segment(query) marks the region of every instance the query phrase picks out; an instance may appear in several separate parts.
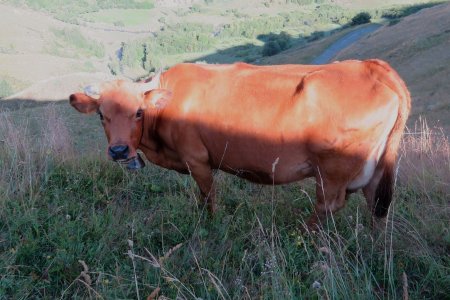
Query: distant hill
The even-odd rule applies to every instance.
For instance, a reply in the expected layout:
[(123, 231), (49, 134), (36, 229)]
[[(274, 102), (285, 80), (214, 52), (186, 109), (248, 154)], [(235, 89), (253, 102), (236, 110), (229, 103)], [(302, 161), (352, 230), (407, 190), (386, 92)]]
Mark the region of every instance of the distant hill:
[(202, 0), (155, 0), (155, 6), (160, 7), (176, 7), (182, 5), (186, 6), (187, 5), (192, 5), (196, 3), (202, 2)]
[[(341, 51), (333, 60), (380, 58), (389, 62), (400, 74), (406, 82), (412, 94), (413, 104), (412, 116), (409, 121), (411, 126), (420, 115), (424, 115), (430, 124), (442, 126), (450, 133), (450, 86), (449, 81), (450, 73), (450, 2), (422, 10), (401, 20), (395, 24), (386, 25), (354, 44)], [(314, 57), (320, 54), (323, 48), (332, 43), (355, 28), (351, 28), (339, 33), (305, 46), (295, 47), (271, 57), (261, 60), (262, 64), (310, 63)]]
[[(357, 27), (342, 28), (359, 11), (368, 10), (376, 17), (380, 17), (386, 9), (396, 8), (400, 10), (421, 7), (412, 3), (434, 4), (436, 0), (328, 0), (314, 1), (274, 0), (269, 1), (251, 0), (247, 1), (231, 0), (164, 0), (158, 1), (146, 0), (89, 2), (86, 6), (80, 2), (64, 0), (60, 2), (44, 1), (47, 5), (36, 6), (36, 1), (5, 0), (0, 2), (0, 26), (5, 29), (0, 36), (0, 98), (28, 99), (41, 103), (67, 97), (68, 93), (79, 86), (96, 78), (93, 74), (121, 74), (131, 78), (138, 78), (149, 73), (153, 67), (169, 66), (182, 61), (204, 61), (214, 63), (241, 61), (264, 64), (309, 63), (332, 43)], [(341, 52), (335, 59), (378, 57), (390, 62), (406, 80), (413, 94), (415, 117), (420, 112), (436, 120), (440, 120), (450, 127), (449, 86), (446, 82), (449, 75), (450, 4), (430, 8), (405, 18), (398, 23), (390, 26), (386, 25), (368, 37)], [(286, 48), (280, 46), (283, 41), (288, 50), (272, 56), (265, 56), (266, 46), (278, 44), (280, 51)]]
[(413, 101), (413, 121), (420, 114), (427, 116), (429, 120), (450, 128), (450, 31), (450, 2), (423, 10), (406, 18), (397, 24), (384, 26), (361, 41), (343, 50), (336, 56), (334, 60), (376, 58), (380, 58), (389, 62), (401, 75), (405, 80), (411, 92)]

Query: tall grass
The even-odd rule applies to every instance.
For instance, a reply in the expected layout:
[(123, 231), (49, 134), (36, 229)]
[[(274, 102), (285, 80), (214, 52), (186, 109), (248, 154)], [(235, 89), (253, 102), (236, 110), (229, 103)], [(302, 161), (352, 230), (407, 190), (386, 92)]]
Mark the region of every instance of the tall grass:
[(39, 183), (39, 181), (54, 164), (59, 162), (66, 161), (72, 157), (71, 140), (68, 130), (62, 118), (58, 116), (54, 106), (49, 106), (44, 115), (44, 119), (39, 121), (43, 123), (40, 131), (36, 131), (36, 124), (34, 124), (22, 119), (18, 122), (7, 112), (0, 113), (0, 145), (1, 149), (0, 154), (0, 187), (5, 188), (3, 200), (12, 195), (23, 195), (29, 193), (31, 197), (34, 190)]
[(398, 299), (403, 297), (443, 299), (450, 293), (448, 283), (450, 262), (448, 256), (450, 242), (448, 227), (449, 142), (444, 134), (428, 129), (425, 124), (405, 135), (400, 161), (395, 199), (386, 222), (379, 224), (382, 229), (370, 229), (371, 221), (361, 195), (352, 198), (342, 212), (328, 218), (320, 230), (305, 232), (301, 230), (310, 211), (314, 196), (313, 181), (282, 187), (261, 187), (221, 173), (216, 176), (219, 192), (219, 211), (215, 217), (209, 219), (203, 206), (198, 203), (197, 187), (190, 177), (150, 166), (138, 173), (129, 173), (120, 167), (97, 157), (75, 155), (68, 125), (55, 108), (50, 106), (38, 128), (32, 121), (15, 118), (16, 114), (2, 113), (0, 121), (1, 158), (0, 163), (0, 298), (56, 298), (67, 299), (104, 298), (175, 299), (310, 299)]
[(0, 77), (0, 98), (7, 97), (24, 88), (27, 87), (28, 83), (22, 81), (10, 76), (6, 76), (4, 75)]

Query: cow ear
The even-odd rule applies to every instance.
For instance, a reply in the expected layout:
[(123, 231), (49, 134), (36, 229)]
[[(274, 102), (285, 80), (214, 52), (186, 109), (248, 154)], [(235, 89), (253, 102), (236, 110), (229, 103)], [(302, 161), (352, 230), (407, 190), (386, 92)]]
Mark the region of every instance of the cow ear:
[(164, 89), (154, 89), (144, 93), (144, 103), (146, 107), (154, 107), (158, 109), (162, 109), (169, 104), (171, 99), (172, 99), (172, 94), (173, 93), (168, 90)]
[(83, 93), (76, 93), (71, 95), (70, 96), (70, 104), (78, 111), (86, 114), (94, 112), (98, 110), (99, 105), (97, 101), (93, 98)]

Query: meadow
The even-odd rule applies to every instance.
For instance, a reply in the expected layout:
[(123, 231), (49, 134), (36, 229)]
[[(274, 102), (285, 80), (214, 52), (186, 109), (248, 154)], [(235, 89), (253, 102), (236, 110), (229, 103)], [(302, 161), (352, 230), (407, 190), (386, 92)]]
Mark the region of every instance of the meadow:
[(84, 299), (88, 298), (117, 299), (399, 299), (407, 295), (411, 298), (444, 299), (449, 296), (450, 262), (448, 254), (450, 249), (449, 214), (450, 143), (444, 133), (429, 129), (424, 121), (405, 135), (398, 168), (395, 197), (386, 223), (373, 228), (362, 195), (352, 196), (344, 210), (328, 218), (320, 230), (303, 233), (304, 221), (311, 211), (314, 198), (314, 184), (312, 180), (286, 186), (258, 186), (219, 172), (215, 177), (219, 190), (219, 211), (211, 219), (199, 201), (196, 186), (191, 177), (149, 165), (140, 172), (131, 173), (106, 159), (104, 152), (106, 146), (99, 120), (94, 117), (81, 117), (65, 104), (4, 112), (0, 116), (0, 298), (5, 299)]
[[(0, 60), (3, 67), (0, 71), (0, 97), (7, 97), (25, 88), (54, 76), (62, 76), (75, 71), (112, 73), (136, 79), (147, 76), (152, 71), (161, 67), (167, 67), (183, 61), (196, 61), (212, 63), (227, 63), (242, 61), (258, 64), (266, 63), (267, 58), (289, 49), (305, 46), (328, 37), (333, 37), (352, 27), (368, 21), (363, 19), (355, 22), (354, 18), (363, 13), (368, 14), (373, 22), (397, 22), (402, 18), (424, 8), (436, 5), (439, 1), (422, 1), (414, 5), (398, 5), (399, 0), (384, 1), (381, 7), (359, 7), (343, 6), (341, 1), (319, 0), (284, 1), (267, 1), (253, 0), (244, 2), (233, 0), (196, 1), (189, 5), (169, 8), (156, 6), (153, 0), (137, 1), (108, 1), (5, 0), (1, 3), (0, 20), (4, 20), (2, 26), (8, 28), (0, 38)], [(28, 65), (36, 65), (36, 72), (29, 72)], [(308, 59), (295, 61), (299, 63), (309, 63)]]
[[(119, 165), (107, 160), (105, 137), (97, 116), (81, 116), (64, 101), (48, 105), (29, 100), (15, 103), (0, 102), (0, 299), (368, 299), (450, 299), (450, 144), (447, 131), (438, 127), (429, 128), (426, 120), (415, 116), (403, 138), (397, 169), (394, 200), (386, 220), (373, 226), (362, 194), (352, 194), (345, 209), (327, 219), (317, 231), (304, 232), (304, 227), (315, 200), (315, 184), (312, 179), (285, 186), (259, 186), (221, 172), (215, 174), (218, 190), (218, 210), (216, 216), (209, 217), (199, 198), (196, 184), (190, 176), (159, 168), (150, 164), (138, 172), (129, 172)], [(48, 27), (45, 54), (88, 62), (90, 71), (95, 72), (100, 64), (113, 74), (126, 75), (130, 69), (146, 74), (156, 68), (184, 61), (228, 62), (239, 61), (267, 64), (279, 53), (276, 59), (306, 63), (339, 37), (351, 30), (352, 19), (360, 12), (368, 12), (374, 21), (384, 18), (393, 26), (404, 17), (438, 2), (384, 8), (346, 9), (322, 0), (289, 0), (281, 5), (276, 1), (263, 1), (258, 7), (241, 9), (232, 1), (213, 0), (172, 11), (161, 9), (164, 14), (156, 20), (161, 27), (153, 36), (116, 42), (121, 46), (120, 58), (103, 36), (93, 36), (85, 26), (69, 27), (86, 22), (96, 26), (103, 23), (119, 30), (144, 24), (145, 15), (155, 6), (154, 1), (92, 1), (6, 0), (18, 7), (23, 5), (63, 21), (65, 26)], [(2, 74), (0, 81), (0, 98), (24, 88), (24, 81)], [(445, 34), (414, 41), (414, 48), (405, 49), (404, 53), (423, 53), (426, 48), (447, 40)], [(0, 54), (16, 53), (24, 50), (12, 45), (0, 48)], [(228, 21), (218, 26), (215, 19)]]

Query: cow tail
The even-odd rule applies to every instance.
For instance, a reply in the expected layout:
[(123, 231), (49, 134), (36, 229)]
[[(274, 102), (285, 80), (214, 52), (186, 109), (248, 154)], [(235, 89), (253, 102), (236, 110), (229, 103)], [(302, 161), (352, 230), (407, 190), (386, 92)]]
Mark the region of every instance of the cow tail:
[(393, 90), (398, 95), (399, 107), (397, 118), (395, 123), (388, 137), (385, 151), (379, 162), (379, 167), (382, 167), (383, 171), (382, 176), (376, 188), (374, 200), (373, 214), (377, 217), (381, 218), (386, 216), (393, 197), (395, 176), (395, 170), (397, 155), (399, 149), (402, 136), (411, 107), (411, 103), (410, 94), (404, 82), (397, 73), (385, 62), (378, 60), (370, 60), (372, 64), (382, 68), (384, 74), (380, 78), (383, 82)]

